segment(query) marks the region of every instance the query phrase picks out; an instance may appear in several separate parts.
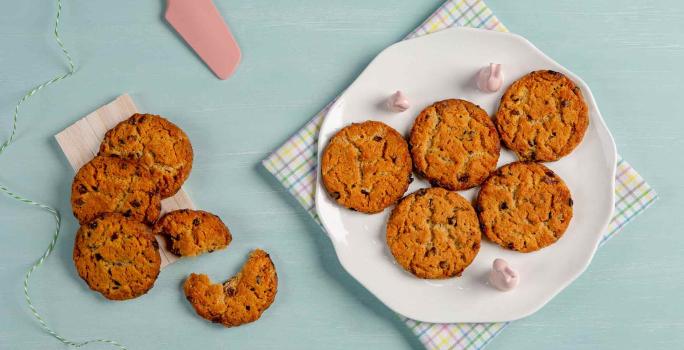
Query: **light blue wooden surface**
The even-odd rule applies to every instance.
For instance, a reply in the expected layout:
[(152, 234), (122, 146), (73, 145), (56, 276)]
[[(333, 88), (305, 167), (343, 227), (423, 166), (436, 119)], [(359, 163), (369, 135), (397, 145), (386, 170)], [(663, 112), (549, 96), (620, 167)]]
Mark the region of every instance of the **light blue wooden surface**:
[[(0, 182), (30, 197), (56, 205), (65, 216), (62, 238), (46, 265), (34, 275), (32, 297), (54, 329), (74, 340), (108, 336), (136, 349), (207, 348), (295, 349), (308, 348), (342, 349), (361, 348), (386, 349), (419, 348), (419, 343), (395, 316), (342, 270), (325, 235), (258, 163), (349, 83), (375, 54), (413, 29), (440, 4), (440, 0), (420, 1), (403, 0), (216, 1), (242, 46), (244, 59), (236, 74), (229, 81), (217, 81), (161, 19), (163, 1), (65, 1), (63, 37), (80, 67), (75, 76), (52, 87), (25, 106), (16, 143), (0, 160)], [(576, 1), (490, 0), (488, 4), (511, 31), (524, 35), (552, 57), (584, 78), (590, 85), (623, 156), (660, 192), (662, 200), (599, 251), (588, 271), (538, 313), (511, 325), (488, 349), (672, 349), (684, 346), (684, 235), (680, 223), (684, 186), (681, 179), (684, 144), (684, 116), (681, 109), (684, 53), (684, 2), (673, 0)], [(154, 289), (144, 297), (124, 303), (107, 302), (87, 288), (76, 275), (70, 256), (76, 224), (70, 213), (69, 192), (72, 173), (51, 135), (122, 92), (129, 92), (143, 110), (166, 115), (187, 130), (196, 151), (195, 167), (186, 187), (198, 205), (221, 215), (234, 232), (234, 242), (227, 251), (177, 263), (163, 271)], [(60, 344), (41, 331), (24, 304), (21, 283), (24, 273), (49, 242), (53, 222), (46, 213), (0, 197), (0, 348), (61, 348)], [(66, 69), (50, 33), (55, 1), (1, 1), (0, 11), (0, 140), (8, 136), (11, 108), (30, 86)], [(189, 272), (205, 272), (218, 279), (232, 275), (253, 247), (263, 247), (273, 254), (281, 282), (277, 301), (259, 322), (235, 329), (222, 329), (196, 317), (182, 296), (180, 285)]]

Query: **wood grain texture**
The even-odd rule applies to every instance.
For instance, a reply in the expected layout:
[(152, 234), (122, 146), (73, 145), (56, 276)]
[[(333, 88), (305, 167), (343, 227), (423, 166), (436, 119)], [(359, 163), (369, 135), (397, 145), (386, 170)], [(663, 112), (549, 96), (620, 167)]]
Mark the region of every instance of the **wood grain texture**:
[[(32, 295), (38, 308), (59, 331), (75, 338), (112, 337), (134, 349), (217, 348), (286, 349), (419, 349), (420, 345), (397, 318), (341, 268), (327, 237), (276, 181), (258, 163), (347, 86), (380, 50), (405, 36), (442, 2), (438, 0), (358, 0), (214, 1), (230, 25), (243, 51), (243, 61), (229, 81), (219, 81), (161, 18), (163, 1), (120, 0), (115, 4), (103, 1), (64, 2), (63, 39), (74, 55), (79, 68), (74, 76), (43, 91), (23, 108), (17, 141), (0, 159), (0, 181), (23, 194), (57, 206), (64, 216), (62, 237), (46, 266), (35, 272)], [(684, 118), (678, 107), (684, 75), (684, 3), (677, 0), (577, 0), (573, 1), (489, 0), (488, 4), (511, 31), (521, 34), (589, 83), (624, 158), (634, 165), (662, 196), (655, 206), (600, 249), (586, 273), (535, 315), (512, 324), (486, 349), (621, 349), (678, 349), (684, 344), (684, 278), (684, 240), (679, 219), (684, 208), (684, 165), (679, 159), (684, 152)], [(70, 216), (69, 192), (73, 171), (51, 136), (117, 96), (128, 90), (141, 110), (166, 115), (188, 133), (196, 153), (193, 172), (184, 187), (199, 207), (220, 214), (235, 237), (228, 250), (178, 262), (163, 270), (153, 290), (137, 300), (114, 304), (89, 291), (75, 273), (70, 256), (77, 224)], [(5, 301), (0, 316), (0, 348), (58, 348), (55, 340), (39, 331), (24, 303), (20, 284), (28, 267), (47, 245), (53, 224), (47, 214), (0, 197), (0, 298)], [(65, 69), (58, 49), (50, 37), (53, 3), (0, 0), (0, 92), (0, 140), (6, 137), (13, 106), (29, 87)], [(212, 326), (196, 316), (184, 300), (180, 286), (189, 272), (206, 273), (217, 281), (236, 273), (250, 250), (260, 246), (272, 255), (281, 282), (275, 303), (256, 324), (227, 330)]]
[[(94, 111), (55, 135), (56, 140), (73, 169), (77, 171), (84, 165), (96, 156), (105, 133), (122, 121), (139, 112), (132, 98), (128, 94), (124, 94)], [(193, 202), (182, 187), (176, 194), (162, 201), (161, 215), (179, 209), (195, 209)], [(170, 252), (167, 246), (167, 242), (163, 237), (157, 236), (156, 238), (160, 247), (161, 269), (176, 261), (180, 258)]]

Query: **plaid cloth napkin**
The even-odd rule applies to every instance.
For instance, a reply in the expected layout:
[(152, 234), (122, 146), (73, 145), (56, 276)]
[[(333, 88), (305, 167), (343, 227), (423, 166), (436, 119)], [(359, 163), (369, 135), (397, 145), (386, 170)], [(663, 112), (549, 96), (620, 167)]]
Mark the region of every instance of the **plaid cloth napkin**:
[[(314, 196), (316, 176), (317, 144), (318, 131), (331, 103), (284, 144), (263, 161), (264, 167), (274, 175), (308, 212), (318, 222), (314, 206)], [(451, 349), (478, 350), (483, 348), (509, 323), (472, 323), (438, 324), (421, 322), (400, 316), (421, 341), (427, 349)], [(628, 163), (620, 158), (617, 165), (616, 188), (616, 210), (610, 225), (601, 242), (602, 245), (637, 215), (650, 206), (657, 198), (657, 194)], [(466, 26), (501, 31), (507, 31), (482, 0), (450, 0), (445, 3), (420, 26), (408, 35), (405, 39), (417, 37), (438, 31), (453, 26)]]

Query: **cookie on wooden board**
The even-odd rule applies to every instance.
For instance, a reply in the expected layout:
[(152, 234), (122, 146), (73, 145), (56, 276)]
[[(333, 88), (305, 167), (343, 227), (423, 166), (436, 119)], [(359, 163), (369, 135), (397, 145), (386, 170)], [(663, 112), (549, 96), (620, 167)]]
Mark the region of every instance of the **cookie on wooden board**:
[(169, 250), (173, 253), (180, 256), (195, 256), (206, 253), (225, 248), (229, 245), (232, 240), (232, 236), (229, 230), (219, 217), (206, 211), (185, 209), (181, 209), (167, 213), (157, 221), (154, 227), (155, 234), (161, 235), (167, 239)]
[(190, 141), (185, 133), (177, 126), (159, 115), (147, 114), (135, 114), (129, 118), (121, 122), (107, 132), (100, 146), (99, 155), (115, 156), (140, 162), (151, 170), (153, 176), (157, 182), (162, 198), (172, 197), (181, 187), (189, 175), (192, 168), (193, 156), (193, 151)]
[(414, 167), (419, 174), (428, 180), (435, 186), (443, 187), (452, 190), (462, 190), (476, 186), (483, 182), (496, 167), (500, 151), (500, 143), (496, 128), (486, 112), (478, 106), (468, 101), (456, 99), (450, 99), (436, 102), (423, 110), (417, 117), (411, 130), (409, 141)]
[(161, 261), (158, 245), (149, 227), (144, 224), (117, 213), (109, 213), (100, 216), (81, 226), (76, 234), (73, 252), (73, 259), (79, 276), (84, 279), (91, 289), (100, 293), (108, 299), (115, 300), (122, 300), (134, 298), (144, 294), (152, 288), (159, 274)]
[(542, 164), (530, 162), (516, 162), (501, 167), (483, 184), (478, 195), (476, 207), (484, 234), (493, 242), (505, 248), (522, 252), (532, 252), (553, 244), (563, 236), (573, 216), (573, 201), (569, 190), (561, 178), (551, 170)]
[(588, 107), (580, 90), (573, 81), (561, 73), (548, 70), (530, 72), (512, 84), (503, 95), (495, 119), (498, 131), (505, 146), (514, 151), (521, 160), (540, 161), (545, 162), (557, 160), (572, 152), (582, 140), (589, 123)]
[(213, 284), (207, 275), (201, 274), (191, 274), (184, 283), (183, 287), (186, 297), (200, 316), (215, 323), (220, 323), (227, 327), (238, 326), (258, 320), (266, 309), (273, 303), (277, 292), (278, 280), (275, 267), (269, 256), (265, 251), (258, 249), (251, 253), (247, 261), (243, 266), (240, 272), (223, 284)]
[(394, 203), (403, 196), (411, 180), (412, 164), (407, 144), (403, 137), (394, 129), (383, 123), (375, 121), (368, 121), (361, 123), (354, 123), (342, 129), (333, 136), (325, 149), (321, 158), (321, 171), (324, 186), (331, 197), (340, 205), (358, 211), (366, 213), (377, 213)]
[(476, 212), (468, 201), (456, 192), (436, 187), (419, 190), (403, 198), (393, 211), (387, 223), (386, 240), (391, 253), (403, 268), (418, 277), (426, 279), (436, 279), (460, 276), (466, 267), (470, 265), (480, 249), (481, 233)]
[(161, 207), (161, 200), (156, 183), (152, 178), (149, 170), (145, 167), (134, 161), (113, 157), (97, 156), (78, 170), (72, 183), (71, 198), (72, 211), (79, 222), (83, 224), (104, 213), (117, 212), (138, 221), (150, 224), (156, 221), (160, 213)]

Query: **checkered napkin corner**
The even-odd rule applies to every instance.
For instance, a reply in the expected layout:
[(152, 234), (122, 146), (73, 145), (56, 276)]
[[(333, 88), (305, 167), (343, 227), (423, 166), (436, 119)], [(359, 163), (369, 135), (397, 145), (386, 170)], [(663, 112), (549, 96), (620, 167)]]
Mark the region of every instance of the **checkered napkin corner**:
[[(333, 101), (279, 148), (263, 161), (264, 167), (276, 177), (318, 223), (314, 200), (316, 178), (317, 144), (318, 132), (326, 114)], [(477, 350), (484, 348), (508, 323), (474, 323), (438, 324), (421, 322), (401, 317), (428, 350), (436, 349)], [(617, 166), (616, 187), (616, 204), (615, 213), (607, 231), (602, 238), (601, 245), (615, 234), (632, 219), (651, 205), (657, 198), (657, 194), (626, 161), (619, 159)], [(450, 0), (445, 3), (419, 27), (408, 35), (406, 39), (414, 38), (441, 30), (453, 26), (466, 26), (501, 31), (507, 31), (482, 0)]]

